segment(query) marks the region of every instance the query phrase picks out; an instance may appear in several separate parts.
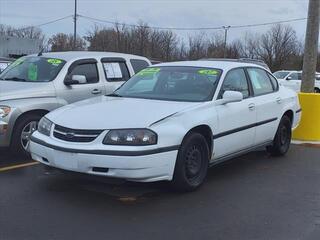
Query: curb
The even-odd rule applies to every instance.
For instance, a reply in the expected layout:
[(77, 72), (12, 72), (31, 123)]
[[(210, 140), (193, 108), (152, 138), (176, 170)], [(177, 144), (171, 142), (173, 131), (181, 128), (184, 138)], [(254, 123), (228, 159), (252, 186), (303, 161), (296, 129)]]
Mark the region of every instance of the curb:
[(297, 145), (305, 146), (307, 147), (311, 147), (320, 148), (320, 141), (304, 141), (296, 140), (292, 140), (291, 143)]

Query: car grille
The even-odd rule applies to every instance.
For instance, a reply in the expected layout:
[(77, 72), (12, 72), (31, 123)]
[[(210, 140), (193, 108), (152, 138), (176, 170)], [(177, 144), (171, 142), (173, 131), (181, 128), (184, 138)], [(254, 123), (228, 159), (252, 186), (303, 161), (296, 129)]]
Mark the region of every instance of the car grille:
[(103, 131), (104, 130), (84, 130), (72, 129), (64, 127), (57, 125), (56, 124), (53, 133), (54, 137), (61, 140), (69, 142), (82, 142), (80, 143), (90, 142), (94, 141)]

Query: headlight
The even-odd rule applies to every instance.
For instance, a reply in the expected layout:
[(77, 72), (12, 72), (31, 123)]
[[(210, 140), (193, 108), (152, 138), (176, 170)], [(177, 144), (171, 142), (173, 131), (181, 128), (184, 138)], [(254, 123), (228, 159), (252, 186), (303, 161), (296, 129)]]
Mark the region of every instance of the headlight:
[(0, 106), (0, 118), (4, 118), (4, 117), (8, 116), (11, 111), (11, 108), (7, 106)]
[(47, 118), (43, 117), (39, 122), (38, 127), (38, 131), (42, 134), (47, 135), (45, 136), (50, 136), (51, 128), (53, 123), (49, 120)]
[(153, 145), (157, 143), (157, 134), (154, 132), (150, 130), (146, 129), (123, 129), (119, 130), (111, 130), (109, 131), (104, 139), (103, 144), (110, 145), (125, 145), (136, 146)]

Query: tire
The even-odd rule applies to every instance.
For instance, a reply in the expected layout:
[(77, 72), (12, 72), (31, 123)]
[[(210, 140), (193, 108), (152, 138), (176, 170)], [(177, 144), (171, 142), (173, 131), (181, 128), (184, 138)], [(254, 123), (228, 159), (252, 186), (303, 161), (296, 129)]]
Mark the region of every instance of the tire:
[(193, 191), (200, 187), (203, 183), (206, 177), (208, 169), (209, 163), (209, 150), (208, 145), (203, 135), (196, 133), (190, 133), (185, 137), (179, 150), (176, 162), (174, 174), (172, 184), (175, 189), (181, 191)]
[(315, 88), (314, 91), (316, 93), (320, 93), (320, 89), (319, 88)]
[[(38, 125), (39, 122), (42, 117), (41, 115), (35, 114), (30, 114), (25, 116), (24, 116), (16, 122), (13, 133), (10, 148), (13, 154), (17, 155), (20, 157), (28, 157), (31, 155), (26, 151), (25, 147), (32, 133), (37, 129)], [(30, 131), (30, 136), (27, 136), (26, 131)], [(22, 132), (25, 132), (24, 137), (22, 137)]]
[(284, 156), (288, 151), (290, 146), (292, 133), (292, 128), (291, 130), (292, 124), (290, 119), (288, 116), (284, 115), (281, 120), (278, 127), (277, 132), (272, 145), (267, 147), (267, 151), (273, 156)]

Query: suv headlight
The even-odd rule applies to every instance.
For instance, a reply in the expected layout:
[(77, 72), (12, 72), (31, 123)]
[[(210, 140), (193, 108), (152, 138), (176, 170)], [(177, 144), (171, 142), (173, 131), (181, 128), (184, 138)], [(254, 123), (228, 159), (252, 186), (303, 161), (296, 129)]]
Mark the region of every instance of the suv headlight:
[(121, 145), (138, 146), (153, 145), (157, 143), (157, 134), (154, 132), (148, 129), (122, 129), (120, 130), (110, 130), (107, 134), (103, 141), (103, 144), (110, 145)]
[(0, 106), (0, 118), (4, 118), (4, 117), (8, 116), (11, 111), (11, 108), (7, 106)]
[(38, 131), (42, 134), (47, 135), (45, 136), (50, 136), (51, 128), (53, 124), (50, 120), (44, 117), (39, 121), (38, 127)]

